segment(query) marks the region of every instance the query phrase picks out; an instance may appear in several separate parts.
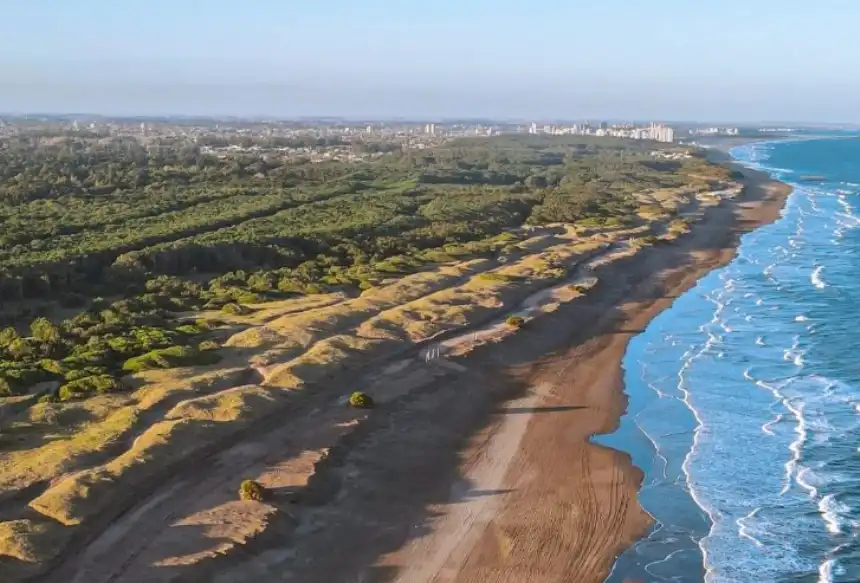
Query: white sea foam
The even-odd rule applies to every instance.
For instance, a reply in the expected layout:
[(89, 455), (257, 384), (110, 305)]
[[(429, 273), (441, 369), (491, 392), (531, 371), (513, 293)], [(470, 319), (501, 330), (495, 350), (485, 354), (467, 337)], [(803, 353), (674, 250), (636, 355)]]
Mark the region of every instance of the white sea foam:
[(819, 510), (827, 526), (827, 530), (832, 534), (838, 534), (842, 533), (844, 524), (851, 522), (843, 517), (851, 511), (850, 507), (843, 503), (837, 500), (834, 494), (827, 494), (821, 498), (818, 505)]
[(775, 436), (773, 429), (773, 427), (783, 420), (783, 415), (784, 414), (780, 413), (772, 420), (762, 425), (762, 432), (766, 434), (771, 436)]
[[(708, 535), (694, 539), (701, 549), (708, 583), (746, 583), (782, 580), (803, 575), (823, 583), (843, 580), (836, 542), (860, 530), (851, 520), (852, 510), (841, 495), (847, 478), (824, 452), (847, 445), (839, 440), (860, 426), (860, 401), (857, 388), (803, 373), (821, 366), (817, 342), (827, 341), (828, 321), (816, 289), (834, 288), (826, 297), (840, 298), (835, 288), (843, 265), (833, 260), (834, 249), (826, 241), (860, 225), (847, 194), (840, 201), (832, 191), (798, 188), (782, 213), (783, 219), (756, 232), (754, 250), (749, 250), (749, 237), (742, 245), (741, 259), (699, 287), (682, 314), (674, 314), (687, 351), (682, 356), (666, 342), (658, 364), (677, 373), (677, 383), (649, 383), (652, 391), (683, 402), (695, 420), (692, 443), (680, 466), (690, 495), (711, 521)], [(666, 558), (650, 556), (644, 570), (660, 581), (679, 559), (678, 546), (669, 546)], [(702, 325), (695, 308), (703, 298), (714, 304), (710, 322)], [(656, 474), (677, 462), (670, 447), (652, 467)], [(822, 336), (812, 338), (809, 319), (812, 314)], [(810, 271), (810, 249), (822, 253)], [(784, 334), (796, 333), (789, 349), (783, 342)], [(743, 390), (753, 383), (771, 393)], [(670, 431), (652, 432), (661, 444)], [(678, 537), (677, 531), (661, 529), (662, 537)], [(653, 421), (655, 427), (672, 427), (665, 419)], [(760, 154), (754, 149), (747, 150), (750, 159)], [(741, 462), (745, 471), (731, 472)], [(850, 456), (857, 445), (849, 442)]]
[(759, 539), (752, 535), (746, 523), (753, 518), (762, 510), (759, 506), (745, 516), (736, 520), (736, 524), (738, 527), (738, 535), (742, 538), (749, 540), (756, 546), (760, 548), (764, 548), (763, 544)]
[(818, 265), (813, 271), (810, 277), (811, 283), (818, 289), (823, 289), (827, 287), (827, 283), (822, 279), (821, 275), (824, 269), (824, 266)]
[(796, 438), (789, 446), (791, 457), (784, 466), (786, 479), (784, 485), (779, 494), (781, 496), (786, 494), (791, 489), (791, 482), (793, 477), (798, 484), (809, 492), (814, 495), (814, 487), (811, 491), (805, 482), (800, 479), (798, 466), (802, 457), (803, 447), (808, 438), (806, 419), (803, 413), (803, 403), (793, 403), (782, 395), (777, 389), (775, 394), (783, 396), (783, 403), (788, 410), (793, 416), (796, 422), (795, 429)]
[(844, 569), (835, 558), (826, 558), (821, 564), (819, 568), (819, 576), (818, 583), (834, 583), (835, 581), (834, 576), (840, 576), (846, 573)]

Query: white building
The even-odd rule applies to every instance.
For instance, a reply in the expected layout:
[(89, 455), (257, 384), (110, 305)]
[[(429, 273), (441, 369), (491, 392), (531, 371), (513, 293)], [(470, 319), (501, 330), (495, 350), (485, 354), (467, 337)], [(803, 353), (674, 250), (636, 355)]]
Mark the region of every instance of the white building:
[(651, 139), (656, 141), (669, 143), (674, 142), (675, 137), (674, 133), (674, 129), (664, 125), (652, 123), (648, 130), (648, 137)]

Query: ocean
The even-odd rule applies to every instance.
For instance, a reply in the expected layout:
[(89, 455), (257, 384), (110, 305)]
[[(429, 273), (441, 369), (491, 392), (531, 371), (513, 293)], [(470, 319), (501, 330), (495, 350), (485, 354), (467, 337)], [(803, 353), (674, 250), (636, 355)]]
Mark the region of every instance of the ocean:
[(732, 157), (796, 187), (778, 221), (743, 236), (736, 259), (705, 277), (632, 339), (623, 363), (629, 406), (617, 432), (593, 440), (628, 453), (646, 476), (638, 500), (656, 521), (648, 535), (620, 556), (607, 582), (814, 583), (860, 582), (860, 234), (860, 140), (838, 137), (754, 143), (733, 149)]

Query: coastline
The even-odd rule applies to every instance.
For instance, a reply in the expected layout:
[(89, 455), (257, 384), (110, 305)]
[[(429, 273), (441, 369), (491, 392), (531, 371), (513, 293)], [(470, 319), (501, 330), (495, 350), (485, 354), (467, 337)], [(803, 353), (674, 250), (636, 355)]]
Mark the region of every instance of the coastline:
[[(711, 150), (709, 157), (743, 174), (746, 188), (743, 196), (712, 210), (679, 245), (650, 250), (647, 255), (608, 268), (589, 306), (578, 306), (570, 310), (569, 319), (588, 323), (572, 333), (570, 348), (521, 367), (515, 373), (518, 384), (529, 387), (529, 421), (525, 430), (503, 420), (490, 430), (493, 439), (472, 444), (463, 457), (472, 461), (494, 453), (504, 441), (516, 441), (516, 450), (504, 478), (497, 484), (501, 499), (489, 504), (485, 502), (440, 521), (432, 534), (387, 557), (386, 564), (401, 565), (422, 556), (433, 556), (443, 549), (444, 560), (407, 567), (396, 580), (413, 583), (428, 581), (557, 581), (574, 579), (583, 583), (604, 581), (618, 555), (646, 533), (652, 522), (636, 500), (643, 475), (626, 453), (590, 442), (593, 436), (614, 432), (626, 407), (621, 364), (629, 340), (707, 273), (732, 261), (741, 235), (776, 220), (792, 188), (763, 172), (740, 166), (724, 148)], [(559, 316), (543, 323), (533, 334), (557, 335)], [(464, 472), (468, 481), (481, 484), (482, 470), (477, 462)], [(476, 512), (480, 517), (464, 529), (463, 516)]]
[[(341, 581), (416, 583), (516, 583), (566, 581), (603, 583), (619, 555), (647, 533), (652, 521), (637, 501), (643, 475), (627, 453), (592, 442), (594, 436), (614, 432), (626, 410), (622, 363), (629, 340), (707, 273), (732, 261), (742, 234), (776, 220), (792, 188), (762, 172), (732, 163), (726, 151), (711, 150), (711, 159), (726, 163), (743, 175), (744, 194), (711, 209), (689, 234), (672, 244), (654, 247), (595, 269), (599, 284), (577, 302), (561, 306), (551, 317), (538, 318), (504, 342), (481, 347), (456, 363), (462, 367), (456, 375), (443, 377), (415, 403), (389, 418), (385, 427), (377, 428), (371, 444), (341, 462), (348, 473), (370, 465), (374, 471), (362, 471), (361, 485), (315, 516), (320, 530), (306, 533), (273, 564), (290, 571), (284, 580), (306, 583)], [(220, 567), (216, 583), (237, 582), (257, 571), (253, 562), (228, 562)], [(345, 549), (332, 559), (330, 548)], [(301, 565), (285, 556), (306, 558)]]
[[(381, 416), (332, 409), (325, 394), (309, 402), (278, 427), (223, 452), (204, 482), (191, 486), (182, 474), (92, 540), (81, 539), (86, 552), (69, 558), (45, 580), (107, 580), (133, 560), (138, 574), (145, 572), (165, 580), (245, 581), (249, 579), (308, 581), (553, 581), (558, 580), (601, 581), (617, 555), (647, 531), (649, 518), (636, 502), (642, 475), (625, 453), (590, 442), (592, 436), (613, 431), (626, 409), (621, 364), (629, 339), (708, 271), (730, 261), (740, 234), (776, 218), (790, 189), (765, 174), (736, 166), (747, 187), (742, 195), (715, 206), (682, 238), (591, 266), (597, 285), (576, 301), (557, 305), (552, 316), (536, 318), (501, 342), (491, 336), (460, 359), (425, 360), (422, 372), (398, 362), (369, 378), (372, 394), (380, 399)], [(223, 490), (236, 479), (236, 470), (257, 475), (280, 494), (274, 505), (233, 507), (233, 492)], [(172, 522), (177, 514), (188, 512), (187, 500), (196, 500), (194, 521)], [(342, 385), (363, 386), (365, 377), (338, 380)], [(309, 449), (295, 441), (299, 434), (312, 436)], [(320, 411), (331, 418), (332, 426), (320, 426)], [(291, 507), (297, 494), (302, 503)]]

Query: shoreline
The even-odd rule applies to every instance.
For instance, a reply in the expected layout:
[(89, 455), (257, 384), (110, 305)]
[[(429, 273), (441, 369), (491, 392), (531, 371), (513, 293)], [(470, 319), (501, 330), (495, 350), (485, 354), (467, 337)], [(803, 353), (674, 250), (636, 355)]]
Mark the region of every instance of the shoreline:
[[(432, 536), (387, 558), (391, 564), (447, 550), (453, 537), (461, 546), (430, 566), (410, 566), (395, 580), (410, 583), (429, 581), (558, 581), (572, 578), (583, 583), (604, 581), (618, 556), (648, 532), (652, 522), (637, 500), (642, 474), (626, 453), (590, 441), (593, 436), (609, 434), (617, 428), (626, 407), (622, 363), (629, 340), (707, 273), (732, 261), (741, 235), (776, 220), (792, 188), (771, 178), (766, 172), (751, 169), (734, 162), (726, 151), (712, 150), (710, 156), (744, 175), (745, 195), (711, 211), (678, 246), (647, 251), (649, 256), (631, 259), (632, 265), (611, 265), (609, 271), (635, 271), (627, 274), (601, 274), (602, 286), (627, 286), (615, 301), (616, 307), (599, 316), (579, 334), (585, 337), (567, 350), (526, 366), (515, 374), (519, 384), (531, 387), (528, 398), (531, 409), (527, 429), (514, 428), (504, 420), (493, 429), (494, 440), (472, 445), (464, 457), (475, 460), (500, 442), (515, 441), (518, 447), (504, 479), (498, 484), (503, 499), (460, 512), (464, 515), (477, 510), (479, 519), (463, 533), (461, 516), (442, 522)], [(482, 469), (473, 465), (465, 479), (481, 484)], [(590, 311), (606, 310), (608, 302), (597, 297)], [(552, 414), (536, 414), (544, 408)], [(434, 539), (448, 540), (441, 546)]]
[[(120, 572), (168, 581), (208, 580), (224, 583), (250, 580), (398, 582), (485, 581), (601, 581), (618, 554), (649, 528), (649, 518), (636, 501), (642, 475), (626, 453), (592, 443), (590, 437), (614, 431), (626, 409), (621, 363), (629, 339), (707, 271), (731, 261), (740, 234), (776, 218), (790, 189), (760, 172), (734, 166), (746, 177), (744, 194), (712, 206), (684, 237), (608, 261), (587, 264), (596, 285), (572, 303), (561, 297), (546, 304), (554, 314), (529, 320), (516, 334), (489, 334), (462, 357), (435, 360), (430, 357), (393, 363), (383, 370), (328, 379), (337, 388), (368, 386), (381, 408), (379, 415), (331, 407), (331, 396), (322, 393), (258, 431), (250, 431), (240, 444), (213, 452), (214, 465), (197, 484), (182, 471), (103, 527), (91, 523), (73, 548), (44, 580), (63, 581), (108, 580)], [(270, 505), (238, 505), (230, 488), (238, 472), (258, 476), (277, 495)]]

